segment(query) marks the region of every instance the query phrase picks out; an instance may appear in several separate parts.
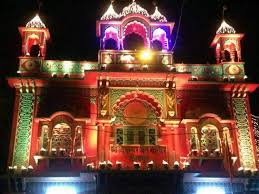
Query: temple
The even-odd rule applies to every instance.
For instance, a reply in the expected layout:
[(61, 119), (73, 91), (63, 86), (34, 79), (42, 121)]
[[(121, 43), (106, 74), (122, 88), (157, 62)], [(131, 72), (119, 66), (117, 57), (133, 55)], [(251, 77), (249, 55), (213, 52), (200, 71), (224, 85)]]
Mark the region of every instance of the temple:
[(215, 64), (193, 64), (175, 63), (172, 50), (172, 34), (175, 22), (170, 22), (160, 12), (158, 7), (154, 7), (154, 13), (150, 13), (134, 0), (117, 14), (111, 2), (107, 10), (96, 24), (96, 36), (100, 38), (100, 48), (97, 62), (85, 61), (52, 60), (46, 59), (46, 45), (51, 33), (38, 14), (23, 27), (18, 27), (22, 40), (22, 54), (19, 58), (18, 77), (8, 77), (8, 84), (16, 90), (15, 97), (8, 165), (9, 185), (9, 192), (39, 193), (48, 194), (65, 192), (69, 194), (85, 194), (149, 193), (203, 194), (209, 192), (223, 194), (259, 193), (257, 170), (259, 166), (255, 138), (255, 133), (250, 110), (249, 95), (257, 88), (259, 84), (248, 83), (241, 54), (241, 40), (245, 34), (239, 33), (224, 20), (217, 31), (211, 45), (215, 50)]

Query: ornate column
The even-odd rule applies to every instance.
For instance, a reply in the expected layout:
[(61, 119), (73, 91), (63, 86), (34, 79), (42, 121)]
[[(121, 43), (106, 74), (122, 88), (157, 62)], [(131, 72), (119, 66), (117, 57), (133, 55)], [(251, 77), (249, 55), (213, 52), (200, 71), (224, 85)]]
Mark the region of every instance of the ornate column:
[(29, 81), (27, 80), (26, 84), (21, 84), (20, 89), (20, 97), (18, 113), (18, 117), (16, 130), (14, 146), (12, 165), (15, 166), (19, 167), (24, 166), (28, 166), (29, 164), (30, 151), (31, 141), (32, 127), (33, 119), (34, 107), (35, 97), (34, 84), (30, 85)]
[(256, 169), (255, 157), (254, 152), (254, 148), (252, 142), (251, 125), (251, 121), (249, 111), (249, 105), (247, 102), (247, 94), (239, 91), (239, 93), (233, 93), (232, 98), (232, 107), (237, 129), (237, 135), (239, 151), (240, 161), (241, 167), (245, 168), (246, 169)]

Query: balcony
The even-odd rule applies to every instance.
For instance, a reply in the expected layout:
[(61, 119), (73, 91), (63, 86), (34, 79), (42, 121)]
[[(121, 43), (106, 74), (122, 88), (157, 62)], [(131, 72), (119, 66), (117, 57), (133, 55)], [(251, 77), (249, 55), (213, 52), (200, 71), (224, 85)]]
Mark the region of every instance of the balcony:
[(142, 51), (122, 50), (100, 50), (98, 59), (102, 70), (123, 71), (168, 71), (172, 65), (173, 63), (173, 54), (172, 52), (164, 51), (152, 51), (146, 50)]

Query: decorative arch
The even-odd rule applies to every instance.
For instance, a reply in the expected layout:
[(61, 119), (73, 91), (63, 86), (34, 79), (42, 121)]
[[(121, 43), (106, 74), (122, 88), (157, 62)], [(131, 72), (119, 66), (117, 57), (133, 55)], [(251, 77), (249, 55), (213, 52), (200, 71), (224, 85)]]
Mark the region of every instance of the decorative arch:
[(167, 35), (165, 31), (161, 28), (158, 28), (154, 30), (153, 33), (152, 44), (154, 41), (158, 41), (161, 42), (162, 46), (162, 49), (165, 50), (169, 50), (169, 47)]
[(117, 100), (112, 108), (112, 113), (114, 114), (122, 104), (126, 101), (128, 101), (128, 102), (136, 99), (147, 102), (150, 106), (155, 112), (158, 117), (162, 116), (164, 115), (160, 104), (158, 100), (157, 100), (151, 95), (147, 93), (139, 91), (131, 91), (133, 92), (128, 92), (126, 93)]
[[(40, 140), (40, 148), (41, 154), (48, 154), (52, 156), (79, 156), (83, 155), (83, 133), (84, 121), (77, 121), (74, 116), (67, 112), (60, 111), (55, 113), (51, 115), (49, 119), (42, 121), (40, 135), (41, 133)], [(46, 132), (45, 127), (47, 130)]]
[(32, 46), (37, 45), (39, 46), (40, 44), (40, 38), (39, 36), (35, 34), (33, 34), (29, 35), (26, 39), (25, 50), (25, 54), (29, 56), (31, 51)]
[(117, 49), (114, 50), (116, 50), (120, 48), (120, 42), (118, 29), (114, 27), (111, 26), (109, 27), (105, 30), (104, 35), (103, 41), (104, 49), (106, 49), (106, 46), (108, 45), (106, 45), (109, 40), (114, 40), (116, 43)]
[(146, 48), (150, 48), (149, 32), (148, 34), (149, 30), (147, 28), (142, 22), (134, 20), (134, 21), (129, 22), (124, 26), (123, 31), (123, 41), (127, 35), (129, 35), (133, 33), (137, 34), (143, 38), (144, 42), (144, 47)]
[(235, 59), (239, 60), (237, 56), (237, 50), (238, 50), (236, 42), (232, 40), (227, 40), (224, 44), (223, 48), (224, 50), (224, 60), (226, 61), (230, 61), (234, 62), (235, 60)]
[(212, 113), (208, 113), (201, 116), (199, 121), (198, 124), (200, 132), (200, 143), (201, 151), (207, 151), (212, 154), (213, 153), (218, 152), (218, 153), (222, 152), (222, 145), (221, 147), (222, 139), (222, 127), (220, 123), (221, 119), (219, 116)]

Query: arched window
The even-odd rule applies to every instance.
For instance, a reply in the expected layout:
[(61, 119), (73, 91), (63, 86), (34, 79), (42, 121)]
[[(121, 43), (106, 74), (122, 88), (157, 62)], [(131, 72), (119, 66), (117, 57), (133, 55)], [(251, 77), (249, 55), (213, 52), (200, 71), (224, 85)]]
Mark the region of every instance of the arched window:
[(125, 50), (140, 50), (144, 48), (144, 41), (143, 37), (136, 33), (131, 33), (127, 35), (126, 36), (123, 41), (123, 46)]
[(45, 152), (48, 151), (48, 137), (49, 129), (48, 125), (43, 125), (41, 129), (40, 145), (40, 150)]
[(117, 47), (118, 43), (116, 42), (117, 41), (111, 38), (110, 38), (106, 40), (105, 40), (104, 44), (104, 48), (108, 50), (118, 50), (118, 45)]
[(36, 45), (32, 45), (30, 49), (30, 56), (32, 57), (36, 57), (40, 56), (40, 47), (37, 43)]
[(125, 144), (129, 145), (133, 144), (146, 145), (156, 145), (157, 138), (156, 137), (156, 130), (155, 128), (141, 127), (133, 127), (134, 126), (130, 127), (118, 128), (116, 130), (116, 143), (120, 145)]
[(56, 150), (59, 155), (64, 156), (68, 156), (71, 154), (72, 144), (72, 132), (71, 128), (68, 124), (64, 123), (59, 123), (54, 126), (52, 133), (52, 142), (51, 149), (54, 150), (52, 149)]
[(217, 150), (220, 150), (220, 141), (217, 127), (213, 125), (209, 124), (207, 124), (201, 128), (201, 148), (203, 151), (206, 150), (209, 152), (213, 152)]
[[(153, 44), (155, 43), (156, 47), (155, 48), (159, 49), (160, 50), (169, 50), (168, 43), (167, 33), (161, 28), (156, 28), (158, 29), (154, 30), (153, 35), (153, 39), (151, 40), (153, 40), (152, 44)], [(156, 50), (154, 48), (152, 49)], [(152, 45), (153, 48), (154, 46)], [(160, 48), (161, 45), (161, 49)]]
[(224, 53), (224, 57), (226, 62), (230, 62), (231, 60), (230, 52), (227, 50), (225, 50)]
[(155, 51), (162, 51), (163, 47), (163, 46), (161, 42), (162, 41), (156, 40), (155, 39), (152, 43), (152, 49)]
[(198, 150), (199, 148), (199, 142), (198, 138), (197, 129), (196, 127), (191, 127), (190, 143), (190, 145), (191, 150)]

